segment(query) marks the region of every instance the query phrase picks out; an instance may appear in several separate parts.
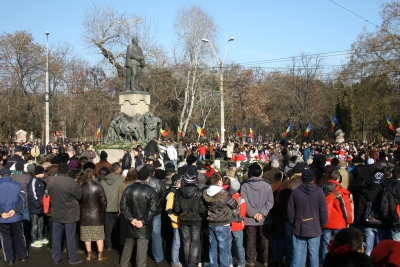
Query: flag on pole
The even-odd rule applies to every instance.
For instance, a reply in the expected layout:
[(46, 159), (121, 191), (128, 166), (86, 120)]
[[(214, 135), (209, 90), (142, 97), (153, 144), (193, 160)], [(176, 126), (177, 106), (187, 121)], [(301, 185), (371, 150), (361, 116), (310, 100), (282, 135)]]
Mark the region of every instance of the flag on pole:
[(98, 129), (97, 128), (97, 133), (96, 134), (98, 139), (102, 138), (101, 137), (102, 124), (101, 123)]
[(289, 133), (292, 129), (293, 127), (291, 122), (290, 124), (286, 130), (283, 135), (285, 137), (287, 137)]
[(236, 132), (240, 139), (241, 138), (243, 137), (243, 136), (241, 132), (237, 127), (235, 123), (234, 125), (234, 132)]
[(168, 133), (166, 130), (165, 130), (161, 128), (160, 127), (160, 132), (163, 137), (164, 137), (169, 134)]
[(194, 124), (194, 128), (201, 137), (203, 137), (207, 134), (206, 133), (205, 129), (204, 129), (196, 124)]
[(178, 136), (181, 137), (184, 135), (182, 133), (179, 126), (178, 129)]
[(252, 126), (251, 124), (250, 126), (249, 137), (253, 139), (254, 137)]
[(216, 139), (219, 143), (220, 139), (220, 135), (217, 129), (216, 132)]
[(331, 121), (330, 130), (330, 132), (334, 132), (333, 131), (335, 127), (339, 122), (337, 118), (336, 117), (335, 115)]
[(309, 133), (310, 132), (312, 128), (311, 124), (308, 124), (308, 125), (303, 135), (303, 137), (308, 137)]
[(392, 130), (394, 132), (395, 131), (392, 120), (391, 119), (389, 115), (387, 115), (387, 125), (388, 129)]

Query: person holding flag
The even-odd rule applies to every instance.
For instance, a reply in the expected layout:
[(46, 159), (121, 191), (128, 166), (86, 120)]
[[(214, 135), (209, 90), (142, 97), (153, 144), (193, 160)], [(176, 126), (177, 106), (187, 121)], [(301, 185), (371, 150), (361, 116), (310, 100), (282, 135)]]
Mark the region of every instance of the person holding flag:
[(206, 133), (205, 129), (204, 129), (196, 124), (194, 124), (194, 128), (197, 133), (202, 137), (203, 137), (207, 134)]
[(335, 128), (335, 127), (339, 122), (337, 118), (336, 117), (335, 115), (331, 121), (330, 130), (331, 134)]
[(178, 137), (183, 137), (183, 135), (180, 129), (180, 127), (178, 127)]
[(216, 141), (219, 142), (220, 142), (220, 135), (217, 129), (216, 132)]
[(285, 137), (287, 137), (289, 133), (292, 129), (293, 127), (291, 122), (290, 124), (286, 130), (283, 135)]
[(168, 132), (165, 130), (161, 128), (160, 129), (160, 133), (162, 137), (164, 137), (168, 135)]
[(395, 131), (392, 120), (391, 119), (389, 115), (387, 115), (387, 125), (388, 129), (389, 129), (394, 132)]
[(101, 139), (101, 135), (102, 125), (101, 123), (98, 129), (97, 130), (97, 134), (96, 132), (97, 139)]
[(249, 136), (249, 143), (251, 143), (252, 145), (254, 137), (252, 126), (252, 125), (250, 125)]
[(310, 123), (309, 123), (306, 129), (305, 130), (304, 135), (303, 133), (303, 137), (308, 137), (310, 130), (311, 132), (312, 127)]
[(237, 127), (235, 123), (234, 126), (234, 132), (236, 132), (240, 139), (241, 137), (242, 139), (243, 135), (239, 129)]

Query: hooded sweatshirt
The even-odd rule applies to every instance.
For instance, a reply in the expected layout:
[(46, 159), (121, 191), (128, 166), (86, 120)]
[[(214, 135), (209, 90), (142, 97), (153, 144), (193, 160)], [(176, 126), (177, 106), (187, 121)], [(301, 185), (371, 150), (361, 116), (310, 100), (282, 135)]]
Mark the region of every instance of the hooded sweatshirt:
[(107, 200), (107, 205), (106, 212), (118, 212), (118, 198), (119, 190), (120, 186), (124, 180), (123, 181), (123, 177), (120, 174), (112, 173), (108, 175), (100, 182), (103, 187)]
[(320, 236), (322, 232), (322, 228), (324, 228), (327, 222), (328, 218), (327, 205), (324, 194), (321, 188), (311, 183), (304, 183), (293, 190), (289, 198), (287, 211), (289, 220), (293, 226), (293, 234), (303, 237), (310, 238)]
[[(272, 218), (270, 212), (274, 204), (274, 199), (272, 189), (270, 185), (264, 178), (260, 177), (252, 177), (246, 180), (242, 185), (241, 190), (241, 194), (243, 198), (247, 204), (246, 225), (250, 226), (254, 226), (267, 225), (272, 223)], [(263, 215), (263, 219), (257, 222), (254, 217), (257, 213), (261, 213)]]

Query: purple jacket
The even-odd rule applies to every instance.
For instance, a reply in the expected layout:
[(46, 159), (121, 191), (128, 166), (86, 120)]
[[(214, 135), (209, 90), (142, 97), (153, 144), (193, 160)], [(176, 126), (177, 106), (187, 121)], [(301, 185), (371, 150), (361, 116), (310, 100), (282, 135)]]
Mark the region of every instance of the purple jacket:
[[(247, 212), (245, 221), (246, 225), (252, 226), (267, 225), (272, 223), (272, 218), (270, 212), (274, 204), (274, 199), (272, 189), (270, 185), (264, 178), (258, 177), (251, 177), (242, 184), (241, 189), (241, 195), (246, 202), (246, 206)], [(253, 218), (256, 213), (260, 213), (263, 215), (263, 219), (258, 222)]]
[(328, 217), (327, 206), (325, 196), (321, 188), (314, 184), (308, 183), (304, 183), (293, 190), (288, 202), (288, 206), (287, 213), (289, 221), (293, 224), (293, 234), (303, 237), (315, 237), (320, 236), (322, 232), (322, 228), (326, 225)]

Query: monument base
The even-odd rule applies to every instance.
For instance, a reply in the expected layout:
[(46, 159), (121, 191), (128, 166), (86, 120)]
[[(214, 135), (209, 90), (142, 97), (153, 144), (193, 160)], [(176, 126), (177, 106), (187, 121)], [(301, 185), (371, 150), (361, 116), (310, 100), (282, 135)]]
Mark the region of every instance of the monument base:
[(133, 116), (136, 114), (140, 114), (142, 115), (149, 111), (150, 99), (150, 94), (146, 92), (142, 91), (133, 91), (131, 92), (123, 92), (119, 94), (119, 104), (121, 108), (121, 112), (126, 114), (129, 116)]

